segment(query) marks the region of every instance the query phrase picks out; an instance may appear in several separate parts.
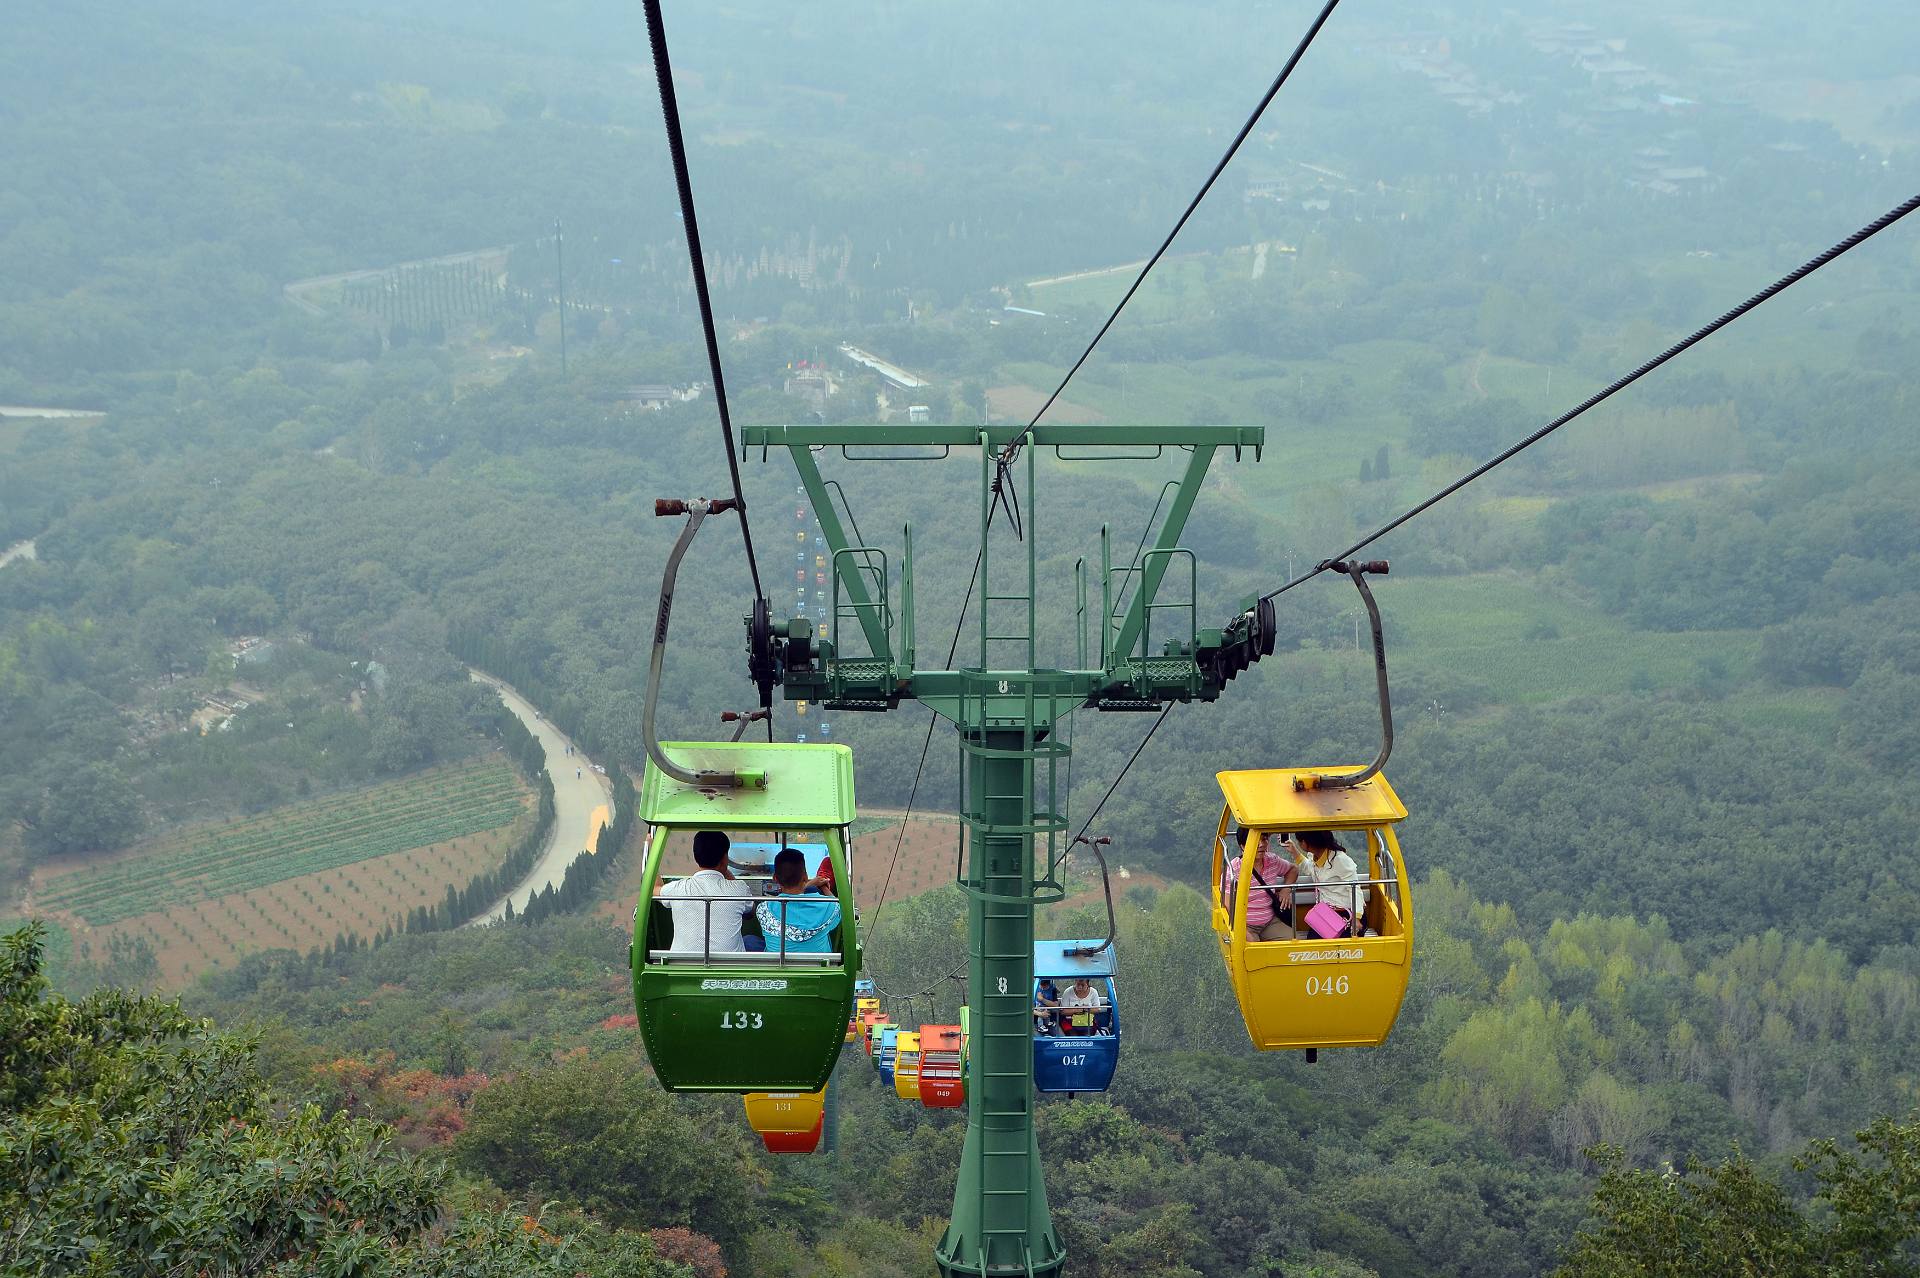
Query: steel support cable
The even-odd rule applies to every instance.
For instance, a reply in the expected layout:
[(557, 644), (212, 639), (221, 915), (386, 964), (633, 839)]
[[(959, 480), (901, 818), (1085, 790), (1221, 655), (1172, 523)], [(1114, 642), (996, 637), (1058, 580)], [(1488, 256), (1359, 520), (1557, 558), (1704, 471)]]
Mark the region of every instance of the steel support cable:
[(731, 481), (756, 600), (764, 597), (751, 535), (725, 386), (694, 203), (663, 20), (659, 0), (643, 0), (655, 72), (702, 323)]
[(1010, 441), (1009, 451), (1002, 456), (999, 477), (995, 480), (996, 503), (1009, 466), (1019, 447), (1088, 359), (1099, 342), (1111, 327), (1157, 263), (1166, 253), (1230, 162), (1313, 42), (1337, 6), (1340, 0), (1327, 0), (1280, 71), (1163, 241), (1144, 265), (1128, 289), (1079, 357), (1023, 430)]
[(1920, 208), (1920, 195), (1916, 195), (1805, 263), (1593, 395), (1565, 413), (1348, 547), (1262, 597), (1269, 600), (1327, 571), (1333, 563), (1347, 559), (1481, 477), (1681, 353)]
[[(900, 829), (875, 910), (873, 924), (876, 929), (880, 914), (886, 902), (891, 882), (917, 796), (917, 792), (930, 746), (931, 738), (938, 721), (938, 715), (930, 712), (926, 733)], [(978, 552), (956, 627), (946, 664), (950, 669), (957, 653), (957, 647), (964, 629), (966, 615), (984, 555), (984, 542)]]
[(1125, 764), (1087, 818), (1069, 846), (1069, 852), (1072, 846), (1085, 836), (1105, 804), (1112, 796), (1157, 730), (1167, 719), (1175, 702), (1169, 702), (1162, 710), (1159, 716), (1135, 748)]
[[(1143, 737), (1101, 799), (1096, 805), (1074, 840), (1075, 844), (1084, 837), (1106, 803), (1113, 795), (1158, 729), (1167, 720), (1174, 703), (1169, 703)], [(927, 740), (930, 742), (933, 724), (930, 720)], [(920, 762), (924, 764), (926, 753), (924, 746)], [(930, 993), (940, 983), (933, 986), (921, 993)], [(895, 852), (896, 861), (900, 844), (897, 840)], [(903, 819), (901, 839), (904, 839), (905, 823)], [(876, 925), (879, 915), (879, 910), (876, 906), (875, 921)], [(916, 791), (919, 778), (917, 770), (915, 782)], [(890, 864), (888, 879), (890, 884), (892, 869)], [(911, 814), (911, 796), (907, 813)], [(940, 980), (954, 979), (952, 974)], [(882, 905), (885, 899), (885, 889), (883, 888)], [(950, 654), (949, 663), (953, 660)], [(963, 604), (963, 620), (965, 607)]]
[(942, 984), (948, 981), (964, 980), (968, 968), (964, 965), (935, 979), (933, 984), (911, 994), (891, 994), (875, 983), (874, 987), (876, 995), (884, 1000), (888, 998), (897, 999), (904, 1002), (929, 997), (939, 989)]

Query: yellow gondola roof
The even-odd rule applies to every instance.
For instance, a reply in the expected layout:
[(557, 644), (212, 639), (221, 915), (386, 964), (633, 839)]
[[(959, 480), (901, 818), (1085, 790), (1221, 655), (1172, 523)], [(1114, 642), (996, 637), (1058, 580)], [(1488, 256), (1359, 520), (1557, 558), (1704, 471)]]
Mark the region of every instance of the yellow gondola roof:
[(1408, 811), (1384, 776), (1377, 775), (1358, 787), (1341, 789), (1296, 790), (1294, 778), (1358, 772), (1360, 765), (1333, 767), (1223, 771), (1215, 774), (1232, 815), (1242, 826), (1260, 829), (1298, 830), (1356, 828), (1398, 822), (1406, 817)]

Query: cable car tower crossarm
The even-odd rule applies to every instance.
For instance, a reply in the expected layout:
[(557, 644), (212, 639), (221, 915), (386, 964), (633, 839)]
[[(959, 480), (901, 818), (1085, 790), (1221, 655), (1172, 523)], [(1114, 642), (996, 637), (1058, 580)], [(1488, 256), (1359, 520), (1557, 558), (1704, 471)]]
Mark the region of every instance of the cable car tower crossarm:
[[(968, 897), (968, 1002), (973, 1014), (968, 1085), (968, 1126), (949, 1227), (935, 1254), (943, 1276), (1052, 1275), (1062, 1272), (1067, 1257), (1050, 1221), (1034, 1125), (1033, 983), (1035, 906), (1060, 900), (1066, 795), (1055, 783), (1070, 749), (1057, 727), (1076, 709), (1159, 710), (1176, 701), (1214, 699), (1226, 681), (1273, 648), (1272, 608), (1249, 597), (1221, 629), (1197, 629), (1198, 598), (1162, 605), (1157, 597), (1171, 567), (1192, 581), (1192, 557), (1178, 542), (1212, 461), (1221, 450), (1258, 457), (1265, 441), (1262, 427), (1042, 424), (1016, 433), (958, 425), (766, 426), (745, 428), (746, 447), (786, 448), (817, 516), (832, 564), (834, 601), (828, 638), (802, 617), (755, 632), (752, 666), (783, 685), (787, 699), (809, 699), (835, 710), (882, 712), (917, 699), (954, 724), (961, 752), (961, 821), (967, 850), (959, 880)], [(1035, 493), (1034, 454), (1043, 447), (1188, 449), (1183, 473), (1151, 546), (1133, 566), (1104, 565), (1098, 643), (1076, 645), (1077, 669), (1048, 669), (1035, 665), (1037, 501), (1024, 530), (1024, 553), (1004, 562), (992, 555), (992, 489), (998, 468), (1017, 441), (1026, 447), (1027, 493)], [(899, 606), (894, 606), (886, 552), (851, 540), (820, 472), (815, 448), (873, 448), (978, 447), (981, 460), (979, 647), (977, 663), (956, 669), (915, 667), (912, 528), (903, 529)], [(1170, 635), (1152, 635), (1155, 611), (1186, 611), (1190, 622)], [(1113, 607), (1115, 575), (1132, 578), (1124, 608)], [(842, 639), (861, 653), (845, 656)]]

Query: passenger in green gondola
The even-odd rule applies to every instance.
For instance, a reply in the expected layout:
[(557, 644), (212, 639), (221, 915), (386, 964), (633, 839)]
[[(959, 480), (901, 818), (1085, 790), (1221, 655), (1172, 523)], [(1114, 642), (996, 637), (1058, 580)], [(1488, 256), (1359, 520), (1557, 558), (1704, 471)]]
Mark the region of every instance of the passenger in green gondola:
[(692, 875), (658, 888), (654, 895), (668, 904), (673, 916), (674, 932), (671, 954), (736, 953), (749, 949), (742, 934), (742, 922), (753, 907), (751, 888), (734, 878), (726, 863), (730, 838), (721, 831), (701, 830), (693, 838), (693, 857), (699, 869)]
[(841, 908), (838, 900), (809, 891), (815, 884), (808, 875), (804, 854), (794, 848), (782, 848), (773, 861), (773, 879), (778, 892), (774, 897), (761, 900), (756, 909), (768, 952), (805, 953), (828, 953), (832, 951), (832, 932), (841, 922)]

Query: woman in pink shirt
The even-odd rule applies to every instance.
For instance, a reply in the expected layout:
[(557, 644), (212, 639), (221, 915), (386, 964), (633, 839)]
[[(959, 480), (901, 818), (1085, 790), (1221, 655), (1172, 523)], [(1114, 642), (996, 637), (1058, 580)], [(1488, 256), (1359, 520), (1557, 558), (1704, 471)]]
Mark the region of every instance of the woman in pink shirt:
[[(1261, 838), (1259, 855), (1254, 864), (1254, 880), (1248, 891), (1245, 925), (1250, 941), (1286, 940), (1294, 936), (1292, 923), (1278, 917), (1278, 911), (1291, 905), (1291, 893), (1282, 889), (1291, 883), (1297, 871), (1291, 859), (1270, 849), (1279, 836)], [(1243, 855), (1232, 858), (1227, 867), (1222, 886), (1227, 909), (1233, 908), (1248, 832), (1244, 827), (1234, 833)]]

